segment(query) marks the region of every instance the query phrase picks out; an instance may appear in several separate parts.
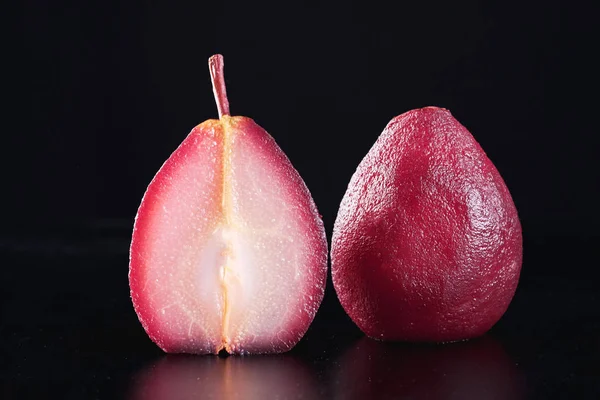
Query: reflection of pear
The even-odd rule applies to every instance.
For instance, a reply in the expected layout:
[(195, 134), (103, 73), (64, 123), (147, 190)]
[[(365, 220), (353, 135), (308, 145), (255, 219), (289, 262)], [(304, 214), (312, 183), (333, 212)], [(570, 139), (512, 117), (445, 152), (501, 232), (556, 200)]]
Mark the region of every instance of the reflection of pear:
[(314, 398), (316, 394), (315, 383), (303, 365), (297, 360), (288, 356), (266, 356), (247, 358), (231, 357), (225, 358), (209, 357), (195, 357), (180, 355), (169, 355), (145, 370), (136, 378), (130, 400), (178, 400), (221, 399), (226, 400), (235, 399), (300, 398), (306, 399)]
[(334, 398), (341, 399), (415, 398), (420, 399), (503, 399), (517, 400), (523, 397), (516, 367), (498, 342), (492, 338), (487, 336), (475, 341), (433, 346), (412, 346), (401, 344), (378, 342), (368, 338), (361, 339), (342, 356), (339, 371), (335, 379)]

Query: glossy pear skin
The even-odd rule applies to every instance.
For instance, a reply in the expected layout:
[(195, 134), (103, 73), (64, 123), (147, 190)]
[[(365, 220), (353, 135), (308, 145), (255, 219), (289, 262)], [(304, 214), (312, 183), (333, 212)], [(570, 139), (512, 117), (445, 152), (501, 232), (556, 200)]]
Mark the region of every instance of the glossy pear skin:
[(505, 312), (516, 290), (522, 263), (522, 239), (520, 222), (510, 194), (500, 174), (471, 134), (445, 109), (428, 107), (410, 111), (394, 118), (387, 126), (354, 173), (342, 201), (334, 227), (331, 252), (333, 283), (341, 304), (358, 327), (370, 337), (382, 340), (440, 342), (462, 340), (482, 335), (492, 327)]
[(269, 134), (249, 118), (224, 115), (218, 120), (208, 120), (194, 128), (183, 142), (164, 164), (148, 187), (136, 216), (130, 255), (130, 289), (135, 310), (147, 334), (163, 350), (170, 353), (216, 354), (221, 350), (236, 354), (275, 353), (287, 351), (301, 339), (315, 315), (324, 294), (327, 266), (327, 245), (323, 225), (309, 192), (300, 176)]

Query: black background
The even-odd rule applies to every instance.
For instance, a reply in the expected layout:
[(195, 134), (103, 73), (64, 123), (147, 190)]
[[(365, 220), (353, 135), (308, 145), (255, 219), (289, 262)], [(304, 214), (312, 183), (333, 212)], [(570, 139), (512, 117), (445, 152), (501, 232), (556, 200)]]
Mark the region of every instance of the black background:
[[(432, 105), (448, 108), (475, 136), (505, 179), (518, 209), (523, 228), (525, 256), (521, 284), (511, 308), (487, 338), (507, 349), (512, 381), (522, 397), (560, 397), (574, 391), (591, 398), (598, 393), (600, 343), (595, 276), (598, 261), (600, 170), (597, 165), (597, 13), (593, 7), (557, 0), (537, 3), (501, 2), (397, 2), (392, 6), (370, 2), (359, 5), (343, 2), (190, 2), (184, 5), (150, 2), (49, 2), (29, 0), (17, 5), (5, 55), (4, 97), (3, 156), (0, 297), (2, 308), (0, 362), (6, 399), (36, 393), (105, 398), (128, 397), (139, 371), (163, 357), (145, 336), (128, 300), (127, 253), (134, 216), (145, 188), (159, 167), (196, 124), (217, 116), (207, 66), (207, 57), (218, 52), (225, 56), (225, 73), (232, 114), (249, 116), (270, 132), (300, 173), (312, 193), (330, 237), (338, 206), (352, 173), (391, 117), (412, 109)], [(346, 368), (361, 335), (341, 310), (330, 284), (322, 308), (306, 337), (290, 355), (307, 370), (314, 387), (305, 396), (349, 396), (341, 376), (326, 371)], [(445, 350), (395, 348), (385, 356), (392, 371), (415, 351), (433, 352), (432, 359), (457, 360)], [(378, 381), (369, 388), (391, 396), (424, 396)], [(467, 373), (462, 379), (467, 395), (476, 395)], [(203, 362), (244, 363), (230, 358)], [(438, 360), (425, 371), (438, 370)]]

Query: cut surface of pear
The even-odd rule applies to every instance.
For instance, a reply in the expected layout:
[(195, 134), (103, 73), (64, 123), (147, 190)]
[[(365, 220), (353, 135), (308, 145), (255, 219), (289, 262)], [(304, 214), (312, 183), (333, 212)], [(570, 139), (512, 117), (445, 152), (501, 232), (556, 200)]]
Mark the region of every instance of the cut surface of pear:
[(323, 225), (313, 200), (303, 180), (271, 136), (250, 118), (230, 116), (223, 80), (221, 55), (211, 57), (209, 62), (220, 119), (206, 121), (194, 128), (161, 168), (148, 187), (136, 216), (130, 254), (129, 282), (134, 307), (143, 326), (152, 340), (166, 352), (203, 354), (224, 351), (241, 354), (283, 352), (293, 347), (305, 333), (323, 298), (327, 267), (327, 245)]

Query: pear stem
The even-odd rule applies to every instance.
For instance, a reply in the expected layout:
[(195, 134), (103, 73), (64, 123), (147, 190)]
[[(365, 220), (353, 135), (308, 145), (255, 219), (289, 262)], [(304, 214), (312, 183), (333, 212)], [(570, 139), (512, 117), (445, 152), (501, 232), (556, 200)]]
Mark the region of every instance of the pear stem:
[(224, 65), (223, 56), (220, 54), (216, 54), (211, 56), (208, 61), (212, 85), (214, 95), (218, 111), (219, 118), (225, 115), (230, 115), (229, 104), (227, 97), (224, 76)]

